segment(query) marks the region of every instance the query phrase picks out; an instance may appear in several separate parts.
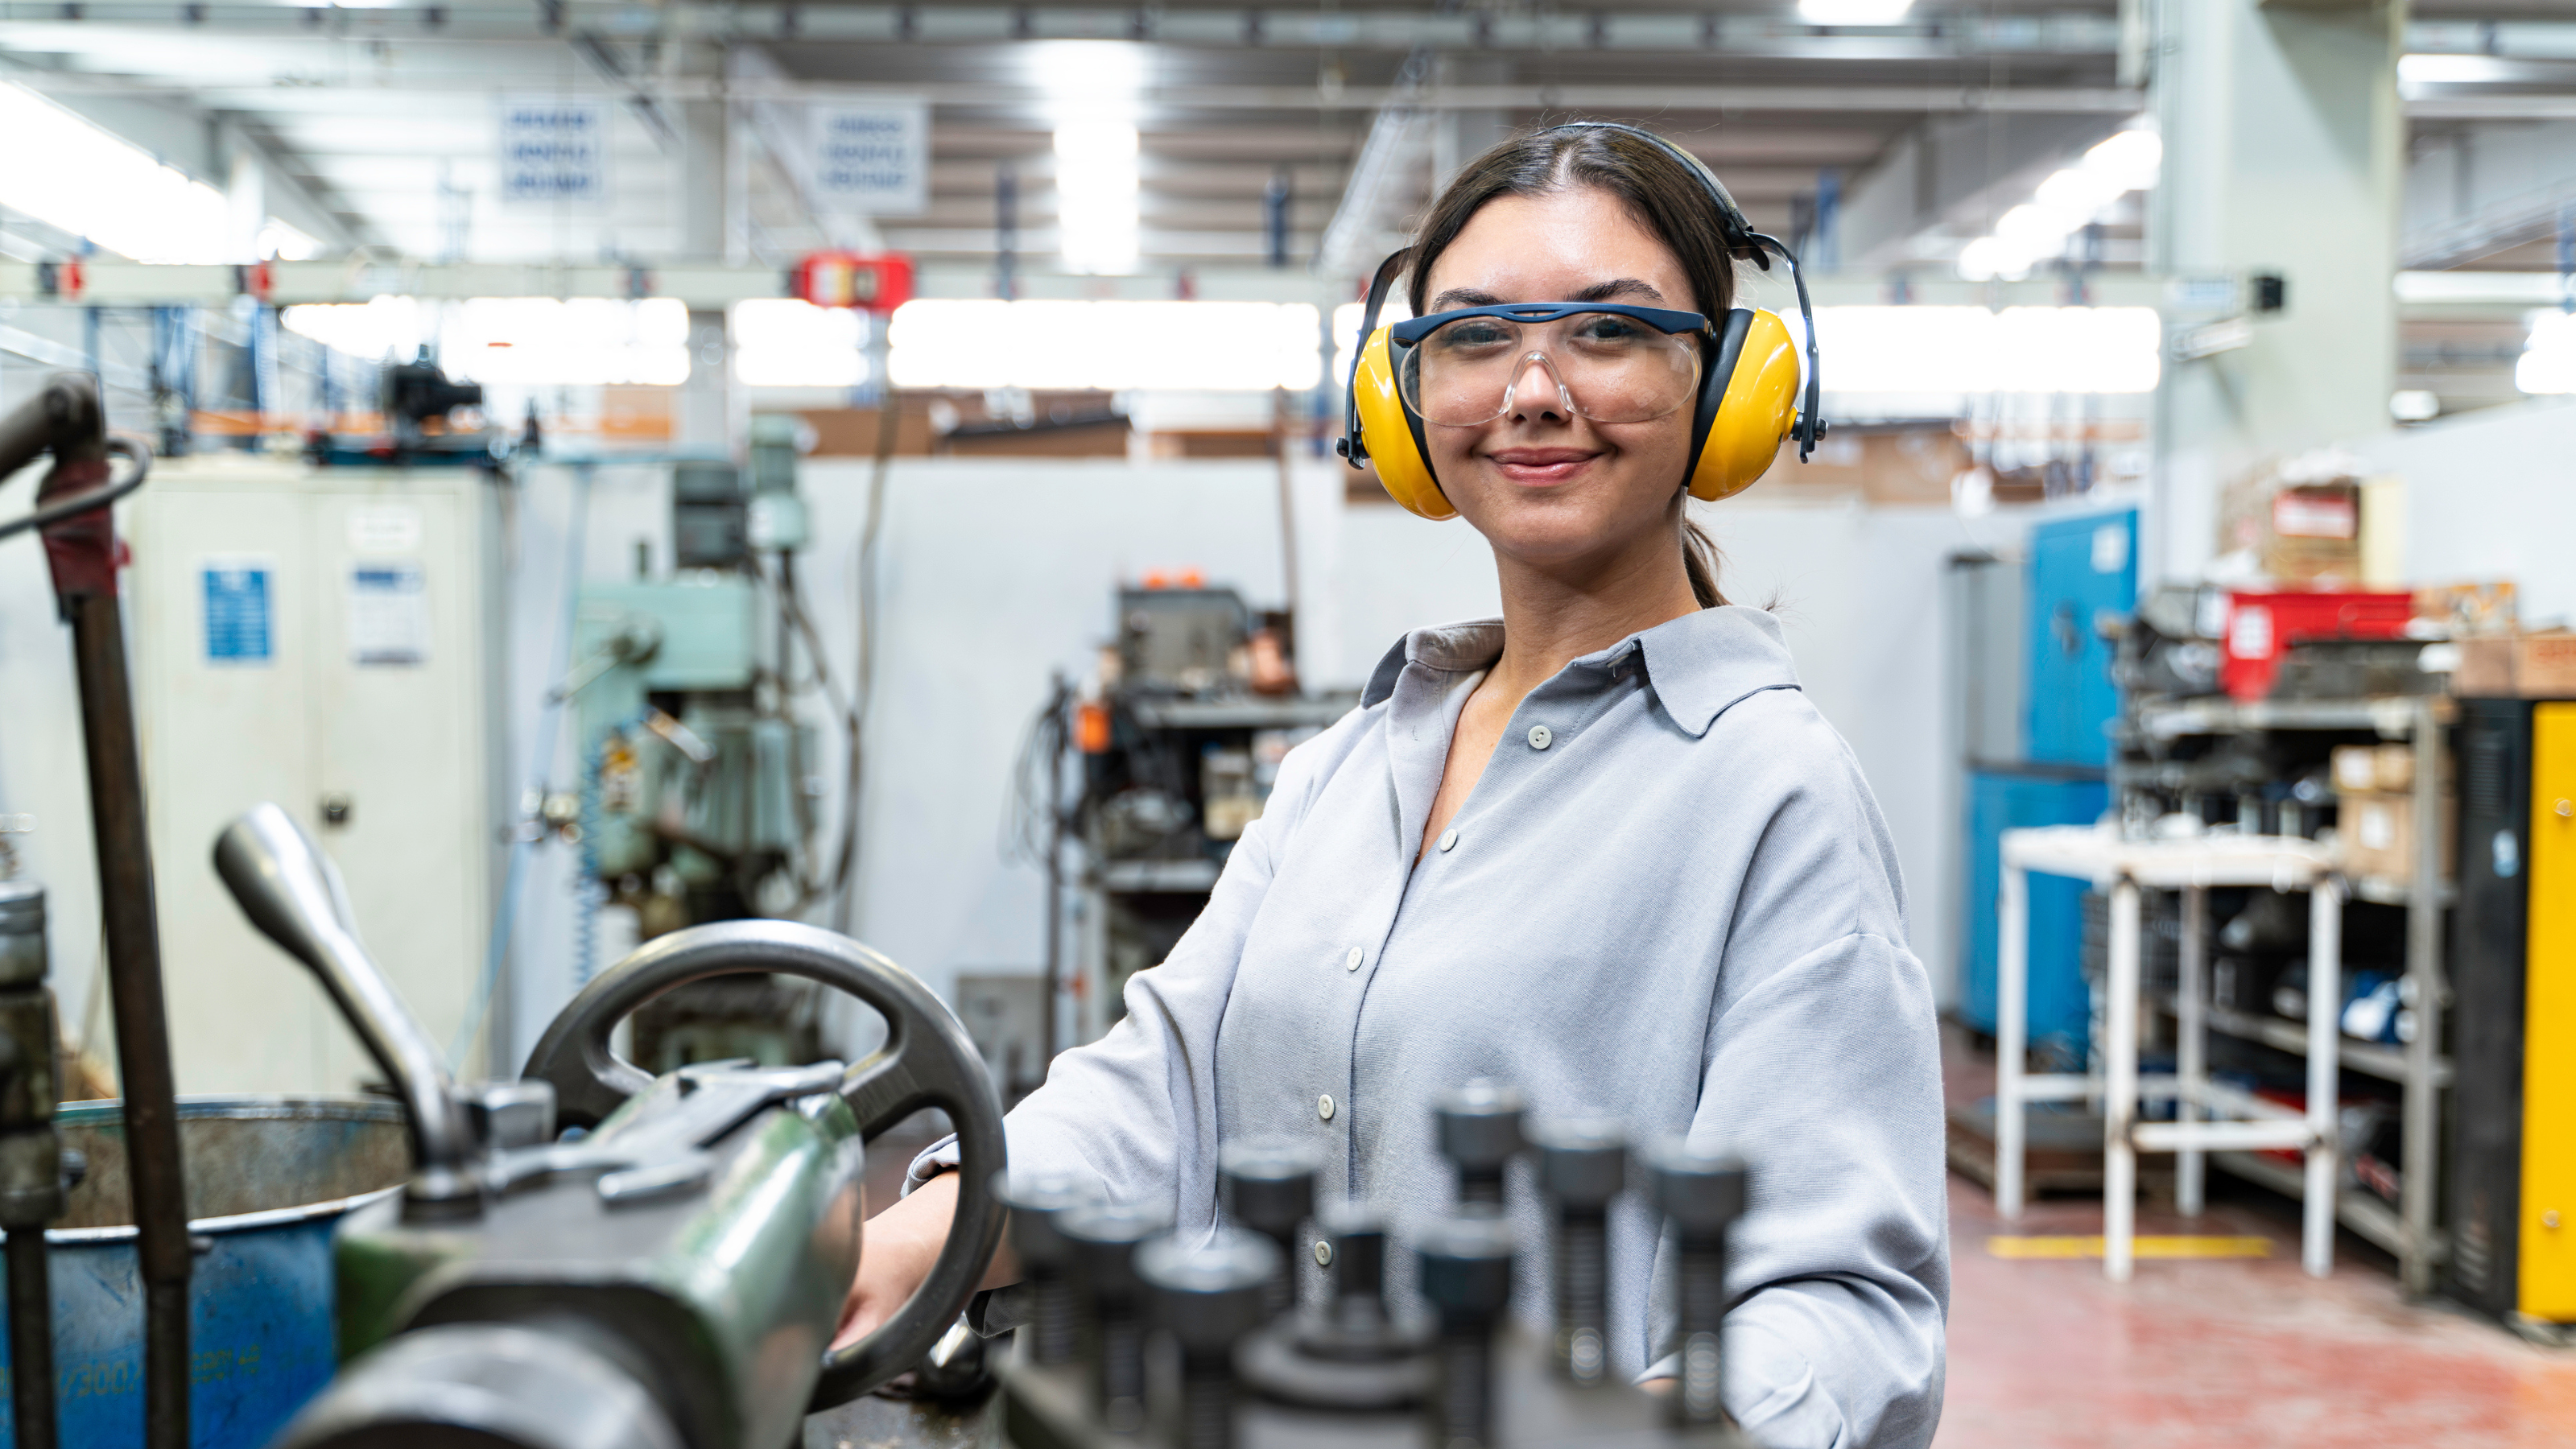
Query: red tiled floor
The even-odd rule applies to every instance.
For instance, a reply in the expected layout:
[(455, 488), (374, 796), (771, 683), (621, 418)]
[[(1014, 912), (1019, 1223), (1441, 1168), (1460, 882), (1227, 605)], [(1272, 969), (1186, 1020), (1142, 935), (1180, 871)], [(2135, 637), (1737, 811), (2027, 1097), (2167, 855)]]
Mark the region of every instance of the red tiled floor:
[[(2277, 1244), (2269, 1260), (2141, 1261), (2130, 1285), (2106, 1283), (2097, 1260), (2005, 1260), (1990, 1255), (1985, 1240), (1998, 1233), (2099, 1234), (2099, 1199), (2043, 1200), (2014, 1225), (2000, 1222), (1985, 1188), (1953, 1177), (1950, 1194), (1954, 1272), (1946, 1404), (1935, 1449), (2493, 1449), (2576, 1447), (2576, 1352), (2534, 1348), (2494, 1325), (2437, 1304), (2407, 1304), (2390, 1272), (2345, 1237), (2333, 1277), (2314, 1281), (2300, 1272), (2293, 1217), (2241, 1202), (2216, 1202), (2196, 1223), (2142, 1203), (2138, 1232), (2263, 1235)], [(1954, 1094), (1974, 1090), (1975, 1062), (1953, 1061)]]

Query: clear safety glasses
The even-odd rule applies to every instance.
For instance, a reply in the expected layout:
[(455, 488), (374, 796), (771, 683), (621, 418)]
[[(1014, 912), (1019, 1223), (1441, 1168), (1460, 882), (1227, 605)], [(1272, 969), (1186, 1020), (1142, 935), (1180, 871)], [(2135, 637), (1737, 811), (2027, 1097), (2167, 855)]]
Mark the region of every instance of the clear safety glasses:
[[(1643, 422), (1670, 415), (1694, 401), (1699, 381), (1707, 318), (1694, 312), (1602, 303), (1499, 304), (1433, 314), (1391, 326), (1390, 339), (1402, 352), (1397, 381), (1404, 402), (1429, 424), (1473, 427), (1508, 415), (1520, 404), (1561, 405), (1570, 412), (1601, 423)], [(1533, 363), (1542, 368), (1557, 393), (1553, 399), (1516, 398), (1516, 392), (1533, 384)]]

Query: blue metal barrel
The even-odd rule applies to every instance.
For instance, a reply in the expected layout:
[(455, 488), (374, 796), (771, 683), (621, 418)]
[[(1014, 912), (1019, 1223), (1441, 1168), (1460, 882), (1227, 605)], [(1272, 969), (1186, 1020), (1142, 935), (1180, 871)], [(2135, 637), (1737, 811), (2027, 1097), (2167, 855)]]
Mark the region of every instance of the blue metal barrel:
[[(259, 1449), (329, 1380), (336, 1366), (332, 1237), (340, 1217), (404, 1180), (410, 1170), (410, 1149), (401, 1109), (390, 1102), (342, 1098), (183, 1097), (178, 1108), (191, 1230), (199, 1242), (192, 1275), (192, 1443), (195, 1449)], [(59, 1225), (49, 1233), (62, 1444), (87, 1449), (139, 1449), (143, 1442), (142, 1303), (125, 1163), (121, 1102), (66, 1103), (58, 1116), (66, 1146), (86, 1154), (90, 1168)], [(11, 1406), (0, 1395), (0, 1449), (15, 1449)]]

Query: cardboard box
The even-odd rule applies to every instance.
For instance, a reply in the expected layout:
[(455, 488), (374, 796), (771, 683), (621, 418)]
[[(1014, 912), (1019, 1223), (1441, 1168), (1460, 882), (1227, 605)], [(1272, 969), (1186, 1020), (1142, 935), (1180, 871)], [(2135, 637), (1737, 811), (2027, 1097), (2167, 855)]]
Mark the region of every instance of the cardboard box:
[(2453, 675), (2453, 693), (2465, 697), (2576, 699), (2576, 633), (2554, 631), (2549, 633), (2467, 638), (2458, 641), (2459, 663)]
[[(2344, 873), (2357, 877), (2378, 877), (2401, 881), (2411, 879), (2416, 864), (2415, 803), (2412, 792), (2378, 791), (2338, 792), (2337, 850)], [(2447, 878), (2454, 873), (2456, 802), (2447, 791), (2441, 798), (2441, 874)]]
[(2331, 754), (2332, 776), (2339, 793), (2404, 792), (2411, 790), (2414, 776), (2414, 752), (2410, 744), (2393, 743), (2373, 746), (2363, 745), (2336, 746)]

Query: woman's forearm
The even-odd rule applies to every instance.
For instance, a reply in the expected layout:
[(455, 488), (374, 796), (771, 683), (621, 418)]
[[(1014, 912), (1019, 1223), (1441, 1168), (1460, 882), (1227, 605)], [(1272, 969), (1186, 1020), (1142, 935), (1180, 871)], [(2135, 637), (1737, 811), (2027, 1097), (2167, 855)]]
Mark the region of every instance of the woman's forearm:
[[(904, 1305), (928, 1276), (948, 1238), (956, 1210), (959, 1175), (951, 1171), (934, 1178), (872, 1218), (865, 1225), (860, 1266), (848, 1293), (836, 1345), (850, 1343), (879, 1327)], [(1022, 1274), (1007, 1239), (1000, 1244), (978, 1288), (991, 1289), (1018, 1282)]]

